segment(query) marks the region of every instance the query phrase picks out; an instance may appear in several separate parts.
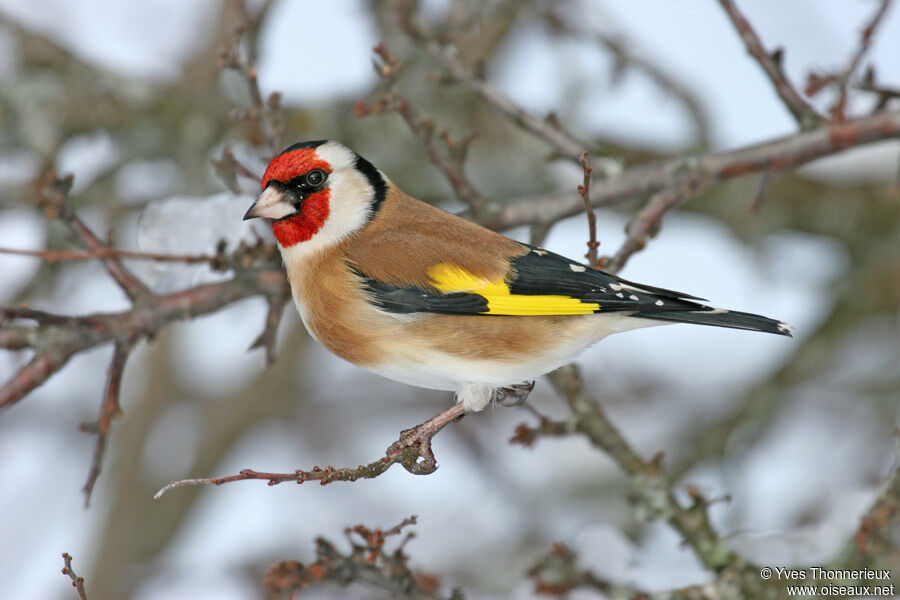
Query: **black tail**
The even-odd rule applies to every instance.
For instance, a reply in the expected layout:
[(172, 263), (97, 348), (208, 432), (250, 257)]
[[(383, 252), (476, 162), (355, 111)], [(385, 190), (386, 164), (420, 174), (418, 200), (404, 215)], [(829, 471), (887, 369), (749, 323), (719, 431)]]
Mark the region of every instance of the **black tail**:
[(707, 310), (657, 312), (653, 311), (637, 312), (631, 316), (647, 319), (714, 326), (764, 332), (793, 337), (787, 324), (764, 316), (742, 312), (708, 308)]

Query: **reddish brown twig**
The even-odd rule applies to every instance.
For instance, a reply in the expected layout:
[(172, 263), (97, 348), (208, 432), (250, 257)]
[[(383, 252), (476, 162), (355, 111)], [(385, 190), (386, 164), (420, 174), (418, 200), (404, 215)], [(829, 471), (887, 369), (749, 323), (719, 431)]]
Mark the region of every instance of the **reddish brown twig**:
[(833, 119), (840, 121), (846, 121), (847, 117), (846, 112), (850, 82), (861, 63), (863, 58), (870, 48), (875, 32), (883, 21), (886, 14), (893, 0), (881, 0), (880, 5), (867, 24), (861, 31), (859, 43), (856, 50), (852, 55), (846, 68), (834, 78), (834, 83), (838, 89), (838, 97), (833, 106), (829, 109)]
[(654, 194), (643, 209), (636, 214), (629, 222), (626, 227), (627, 238), (617, 252), (609, 259), (604, 261), (604, 270), (613, 274), (618, 272), (622, 269), (633, 254), (644, 249), (649, 240), (657, 235), (661, 227), (663, 218), (668, 211), (682, 201), (684, 196), (679, 189), (667, 189)]
[(416, 523), (416, 517), (412, 516), (389, 530), (373, 529), (360, 525), (347, 528), (344, 532), (350, 545), (349, 552), (342, 552), (333, 544), (323, 538), (316, 539), (316, 559), (312, 564), (305, 565), (297, 561), (284, 561), (270, 567), (265, 575), (264, 584), (270, 597), (283, 597), (287, 593), (292, 599), (295, 593), (314, 585), (328, 583), (345, 586), (355, 583), (361, 583), (387, 591), (394, 598), (409, 600), (463, 600), (464, 596), (459, 589), (452, 590), (449, 597), (440, 595), (438, 590), (439, 582), (435, 576), (414, 572), (408, 565), (409, 558), (404, 552), (405, 545), (415, 534), (409, 533), (400, 541), (396, 548), (389, 552), (385, 550), (386, 538), (399, 535), (408, 527)]
[[(588, 144), (578, 139), (564, 128), (556, 118), (537, 119), (482, 78), (460, 61), (453, 49), (443, 45), (413, 20), (413, 12), (408, 2), (400, 2), (397, 6), (397, 13), (402, 29), (414, 40), (433, 58), (448, 70), (453, 79), (477, 94), (491, 106), (519, 127), (543, 140), (553, 148), (556, 153), (573, 161), (577, 162)], [(618, 162), (613, 166), (610, 158), (603, 161), (595, 161), (592, 166), (603, 170), (603, 174), (611, 174), (618, 170)]]
[(791, 113), (802, 130), (810, 129), (820, 124), (823, 119), (815, 110), (799, 93), (787, 78), (782, 68), (783, 53), (780, 48), (771, 53), (767, 51), (753, 28), (740, 11), (732, 0), (719, 0), (720, 4), (725, 11), (744, 43), (748, 53), (753, 57), (763, 70), (774, 87), (776, 92), (786, 107)]
[[(220, 68), (234, 70), (245, 80), (250, 97), (251, 106), (244, 114), (239, 116), (256, 123), (264, 145), (272, 157), (282, 150), (282, 138), (285, 126), (281, 105), (281, 93), (273, 92), (265, 99), (259, 85), (252, 46), (255, 38), (254, 31), (258, 29), (272, 2), (267, 2), (255, 17), (251, 18), (244, 0), (232, 0), (230, 4), (234, 19), (234, 24), (229, 41), (220, 52)], [(246, 49), (242, 51), (242, 41), (245, 37), (249, 38)]]
[(83, 489), (85, 497), (85, 507), (89, 506), (93, 489), (102, 470), (102, 464), (113, 419), (121, 416), (122, 412), (120, 405), (120, 389), (125, 366), (132, 346), (126, 342), (117, 342), (114, 347), (113, 356), (108, 369), (106, 386), (98, 420), (94, 423), (81, 425), (83, 431), (96, 434), (95, 448), (88, 476)]
[[(730, 151), (709, 153), (691, 157), (667, 160), (631, 167), (615, 177), (592, 182), (591, 201), (594, 207), (611, 205), (644, 195), (674, 188), (689, 191), (691, 195), (700, 193), (723, 181), (750, 174), (768, 171), (779, 173), (808, 163), (816, 159), (869, 143), (900, 137), (900, 111), (889, 111), (851, 120), (841, 124), (827, 124), (817, 129)], [(536, 198), (503, 203), (500, 209), (482, 220), (482, 224), (494, 229), (505, 229), (522, 225), (549, 224), (584, 211), (583, 199), (573, 196), (568, 189), (555, 194), (543, 195)]]
[(285, 307), (288, 301), (288, 296), (284, 294), (266, 296), (266, 301), (268, 306), (267, 315), (263, 330), (250, 346), (249, 349), (254, 349), (263, 348), (265, 352), (267, 364), (271, 365), (275, 359), (275, 351), (277, 331), (283, 315)]
[(237, 194), (242, 193), (238, 182), (238, 176), (253, 180), (258, 185), (261, 179), (260, 175), (254, 172), (236, 158), (230, 146), (226, 145), (222, 151), (221, 158), (217, 159), (211, 159), (211, 163), (214, 169), (216, 174), (222, 182), (232, 193)]
[(356, 104), (355, 114), (360, 117), (390, 110), (395, 110), (418, 139), (433, 164), (441, 171), (453, 190), (457, 198), (471, 208), (475, 215), (479, 215), (484, 208), (484, 200), (465, 175), (464, 168), (469, 146), (474, 139), (474, 135), (457, 142), (444, 130), (438, 135), (443, 141), (443, 147), (435, 140), (434, 125), (431, 121), (421, 117), (411, 103), (398, 91), (396, 86), (403, 64), (401, 60), (389, 52), (383, 41), (373, 49), (376, 58), (373, 62), (375, 70), (387, 84), (387, 90), (376, 100), (368, 105), (361, 101)]
[(36, 333), (53, 342), (46, 343), (32, 360), (0, 388), (0, 408), (8, 407), (21, 399), (62, 367), (71, 356), (111, 341), (124, 340), (133, 343), (156, 334), (158, 330), (174, 321), (191, 318), (217, 310), (235, 301), (258, 294), (270, 295), (287, 294), (287, 284), (283, 271), (279, 268), (254, 270), (228, 281), (202, 285), (171, 294), (155, 296), (152, 300), (120, 313), (100, 313), (80, 317), (68, 325), (60, 325), (56, 322), (44, 322), (33, 314), (17, 317), (37, 321)]
[(586, 150), (582, 155), (580, 161), (583, 171), (583, 183), (578, 186), (577, 190), (583, 201), (588, 223), (588, 232), (589, 234), (587, 243), (588, 251), (584, 257), (588, 259), (590, 267), (595, 268), (598, 266), (598, 248), (600, 244), (597, 239), (596, 222), (596, 215), (592, 206), (590, 196), (590, 187), (592, 168), (588, 163), (588, 153)]
[[(611, 54), (615, 62), (613, 78), (619, 78), (625, 69), (630, 68), (646, 76), (661, 90), (676, 99), (684, 108), (694, 123), (698, 139), (696, 145), (702, 149), (709, 145), (709, 135), (711, 128), (710, 117), (697, 91), (685, 82), (679, 80), (660, 66), (641, 54), (637, 43), (620, 32), (594, 31), (584, 27), (577, 17), (571, 18), (562, 9), (565, 5), (548, 3), (543, 16), (554, 33), (565, 34), (574, 38), (591, 40)], [(609, 21), (609, 15), (604, 15), (604, 21)]]
[(104, 246), (91, 250), (29, 250), (0, 247), (0, 254), (7, 254), (38, 258), (50, 263), (112, 258), (153, 261), (158, 262), (176, 262), (188, 264), (205, 263), (211, 263), (217, 260), (217, 256), (205, 255), (176, 255), (123, 250)]
[(76, 574), (72, 567), (72, 557), (67, 553), (63, 553), (62, 556), (64, 560), (64, 566), (62, 570), (63, 574), (68, 576), (72, 581), (72, 585), (76, 590), (80, 600), (87, 600), (87, 596), (84, 585), (84, 579)]
[(66, 202), (73, 180), (72, 176), (58, 177), (55, 171), (49, 170), (39, 177), (36, 184), (37, 204), (41, 207), (48, 218), (61, 220), (90, 251), (101, 255), (101, 260), (109, 274), (133, 303), (145, 301), (153, 296), (151, 289), (136, 277), (121, 263), (117, 257), (108, 253), (109, 246), (105, 244), (67, 207)]
[(433, 473), (437, 468), (437, 462), (431, 447), (431, 439), (445, 426), (463, 415), (465, 411), (459, 403), (448, 410), (416, 427), (401, 432), (400, 438), (387, 449), (385, 456), (368, 464), (352, 468), (348, 467), (338, 468), (330, 466), (323, 468), (315, 466), (310, 470), (297, 470), (291, 473), (273, 473), (244, 469), (235, 475), (212, 478), (193, 478), (174, 481), (157, 491), (153, 498), (158, 499), (171, 489), (191, 485), (211, 484), (216, 486), (231, 482), (255, 479), (267, 481), (270, 486), (286, 482), (302, 483), (314, 480), (324, 485), (337, 481), (352, 482), (361, 479), (370, 479), (380, 476), (395, 464), (400, 464), (410, 473), (420, 475)]

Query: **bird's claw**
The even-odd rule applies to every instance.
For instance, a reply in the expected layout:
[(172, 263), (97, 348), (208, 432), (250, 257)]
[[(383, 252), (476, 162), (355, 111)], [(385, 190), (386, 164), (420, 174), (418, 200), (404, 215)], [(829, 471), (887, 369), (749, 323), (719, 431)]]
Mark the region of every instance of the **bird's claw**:
[(517, 384), (495, 390), (493, 400), (497, 404), (508, 407), (513, 406), (518, 406), (524, 403), (535, 386), (535, 381)]

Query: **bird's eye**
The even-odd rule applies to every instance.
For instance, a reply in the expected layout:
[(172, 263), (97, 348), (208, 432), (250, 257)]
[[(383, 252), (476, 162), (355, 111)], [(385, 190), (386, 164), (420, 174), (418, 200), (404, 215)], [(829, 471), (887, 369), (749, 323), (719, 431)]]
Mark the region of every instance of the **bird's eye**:
[(318, 187), (324, 183), (326, 179), (327, 175), (323, 170), (319, 169), (313, 169), (307, 174), (306, 179), (306, 184), (311, 187)]

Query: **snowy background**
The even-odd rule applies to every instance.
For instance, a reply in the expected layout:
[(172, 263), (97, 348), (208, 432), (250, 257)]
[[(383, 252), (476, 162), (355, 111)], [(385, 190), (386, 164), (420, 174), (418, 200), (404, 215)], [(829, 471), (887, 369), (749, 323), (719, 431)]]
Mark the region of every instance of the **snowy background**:
[[(58, 555), (69, 552), (98, 599), (124, 594), (142, 600), (258, 597), (261, 570), (278, 559), (310, 560), (315, 535), (335, 539), (348, 524), (391, 525), (412, 513), (419, 516), (411, 563), (466, 587), (473, 598), (532, 597), (524, 572), (556, 540), (567, 540), (581, 555), (581, 563), (613, 580), (655, 590), (704, 582), (708, 576), (667, 525), (634, 523), (625, 498), (625, 481), (612, 462), (576, 438), (539, 442), (532, 450), (506, 444), (516, 424), (530, 417), (518, 409), (491, 410), (441, 434), (434, 445), (441, 469), (429, 477), (414, 478), (398, 467), (374, 481), (326, 486), (245, 482), (188, 492), (179, 489), (155, 503), (148, 496), (173, 478), (207, 475), (196, 471), (204, 441), (224, 431), (234, 438), (207, 474), (227, 474), (246, 466), (275, 472), (315, 464), (357, 464), (377, 457), (400, 430), (447, 406), (448, 397), (395, 384), (348, 366), (308, 340), (291, 310), (281, 326), (277, 364), (266, 372), (262, 352), (246, 352), (265, 318), (265, 303), (258, 298), (171, 328), (152, 345), (142, 344), (126, 370), (122, 418), (116, 423), (104, 474), (87, 511), (80, 493), (94, 443), (76, 424), (95, 418), (111, 349), (105, 347), (76, 357), (61, 373), (0, 417), (0, 575), (4, 598), (73, 598)], [(855, 263), (843, 240), (826, 235), (776, 227), (746, 235), (708, 213), (686, 211), (668, 216), (662, 234), (622, 272), (626, 278), (707, 297), (716, 305), (774, 316), (793, 324), (796, 339), (680, 325), (615, 336), (585, 353), (579, 361), (615, 423), (646, 457), (661, 449), (707, 497), (731, 496), (710, 509), (715, 524), (736, 550), (766, 565), (820, 565), (839, 553), (894, 465), (892, 430), (897, 424), (898, 315), (879, 313), (842, 337), (816, 372), (778, 390), (778, 402), (761, 424), (734, 432), (723, 451), (691, 462), (682, 444), (705, 425), (721, 420), (776, 372), (830, 314), (836, 289)], [(737, 147), (792, 133), (796, 126), (714, 1), (584, 2), (571, 4), (584, 26), (626, 32), (635, 52), (652, 59), (696, 93), (708, 115), (713, 149)], [(692, 126), (684, 110), (643, 75), (630, 73), (613, 85), (609, 56), (573, 41), (559, 40), (534, 20), (514, 25), (486, 67), (489, 80), (535, 115), (555, 110), (582, 134), (660, 152), (677, 152), (691, 144)], [(80, 0), (0, 0), (0, 75), (7, 99), (35, 81), (19, 77), (12, 24), (47, 37), (90, 65), (131, 82), (123, 96), (179, 81), (184, 63), (212, 40), (220, 7), (216, 2)], [(381, 39), (380, 25), (363, 1), (277, 2), (260, 31), (259, 72), (263, 90), (282, 90), (286, 106), (305, 115), (295, 129), (309, 137), (342, 137), (354, 99), (365, 98), (376, 84), (370, 49)], [(185, 185), (172, 165), (186, 149), (173, 148), (171, 156), (137, 157), (118, 170), (110, 186), (131, 210), (116, 222), (119, 246), (184, 253), (211, 251), (219, 237), (235, 241), (248, 234), (239, 217), (251, 200), (225, 192), (209, 173), (204, 185)], [(768, 47), (786, 46), (785, 69), (800, 83), (809, 69), (843, 66), (875, 4), (861, 0), (758, 0), (740, 3)], [(30, 299), (33, 306), (71, 314), (127, 309), (128, 304), (97, 263), (70, 266)], [(408, 144), (402, 152), (378, 140), (388, 116), (350, 125), (359, 151), (413, 193), (450, 196), (434, 172), (423, 177), (401, 161), (419, 150), (397, 121), (391, 144)], [(891, 141), (806, 166), (803, 178), (831, 188), (889, 183), (896, 174), (900, 144)], [(112, 133), (99, 127), (61, 144), (56, 167), (76, 174), (74, 194), (89, 188), (124, 152)], [(6, 198), (0, 206), (0, 247), (44, 248), (45, 221), (26, 201)], [(866, 62), (877, 64), (879, 80), (900, 83), (900, 9), (889, 14)], [(34, 259), (0, 255), (0, 303), (16, 299), (40, 268)], [(203, 268), (133, 265), (160, 292), (216, 278)], [(19, 186), (37, 172), (37, 157), (19, 146), (0, 148), (0, 181)], [(584, 254), (585, 219), (574, 216), (555, 227), (544, 245), (574, 258)], [(554, 163), (513, 184), (520, 193), (579, 183), (578, 170)], [(476, 181), (488, 190), (505, 185), (489, 171), (516, 160), (517, 146), (478, 149), (473, 156), (497, 155), (470, 167)], [(628, 213), (606, 210), (598, 212), (601, 253), (620, 245)], [(552, 415), (563, 411), (546, 382), (539, 382), (532, 403)], [(0, 380), (6, 380), (28, 357), (0, 352)], [(253, 416), (238, 433), (222, 413), (243, 405)], [(82, 217), (102, 230), (111, 218), (105, 209), (86, 204)], [(445, 1), (423, 2), (425, 14), (437, 24), (447, 9)], [(726, 187), (742, 196), (747, 221), (754, 185)], [(146, 440), (135, 453), (119, 448), (134, 435)], [(350, 589), (345, 597), (378, 597), (366, 590)], [(327, 588), (309, 596), (334, 597)], [(526, 230), (508, 232), (524, 241)]]

